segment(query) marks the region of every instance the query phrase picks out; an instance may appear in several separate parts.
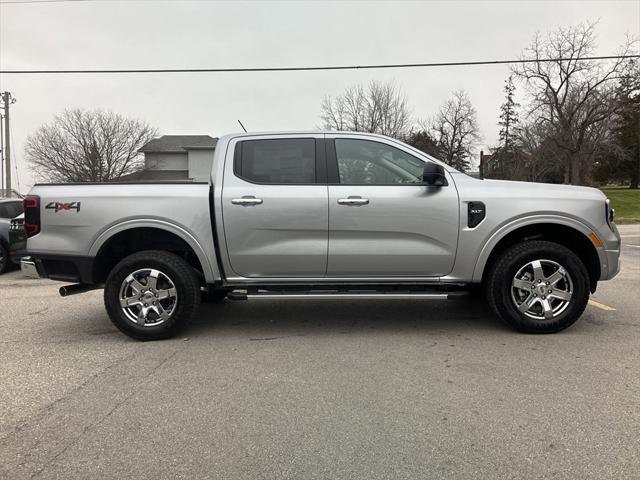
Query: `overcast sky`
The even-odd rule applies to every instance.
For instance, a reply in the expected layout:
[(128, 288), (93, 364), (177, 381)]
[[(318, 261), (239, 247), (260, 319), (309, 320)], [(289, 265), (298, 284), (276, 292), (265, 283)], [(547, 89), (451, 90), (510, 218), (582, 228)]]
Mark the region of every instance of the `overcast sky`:
[[(598, 19), (598, 55), (615, 54), (626, 33), (640, 36), (640, 1), (526, 1), (360, 2), (225, 2), (203, 1), (106, 0), (94, 1), (0, 5), (0, 66), (4, 69), (34, 69), (292, 66), (489, 60), (517, 58), (536, 32)], [(0, 91), (10, 90), (17, 99), (11, 110), (13, 149), (18, 164), (20, 189), (25, 192), (34, 180), (23, 157), (24, 139), (60, 111), (73, 107), (108, 109), (148, 121), (164, 134), (207, 134), (215, 136), (238, 131), (238, 118), (251, 130), (311, 129), (320, 125), (319, 109), (322, 96), (340, 94), (347, 86), (372, 80), (395, 81), (405, 91), (416, 118), (428, 118), (455, 89), (465, 88), (477, 110), (485, 147), (496, 142), (498, 108), (503, 99), (503, 83), (509, 71), (505, 65), (391, 70), (260, 73), (90, 75), (0, 75)]]

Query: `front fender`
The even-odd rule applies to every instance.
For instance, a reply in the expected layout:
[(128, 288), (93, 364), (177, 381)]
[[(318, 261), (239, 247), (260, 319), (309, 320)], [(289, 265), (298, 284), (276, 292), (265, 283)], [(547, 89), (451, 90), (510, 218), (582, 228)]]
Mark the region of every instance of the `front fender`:
[[(485, 267), (491, 253), (499, 242), (510, 233), (520, 228), (537, 224), (556, 224), (570, 227), (582, 233), (587, 236), (589, 232), (596, 231), (596, 229), (586, 223), (571, 217), (553, 214), (542, 214), (538, 215), (528, 216), (511, 220), (504, 224), (494, 231), (484, 245), (477, 259), (473, 273), (473, 282), (481, 282)], [(603, 248), (596, 248), (601, 264), (606, 261)]]

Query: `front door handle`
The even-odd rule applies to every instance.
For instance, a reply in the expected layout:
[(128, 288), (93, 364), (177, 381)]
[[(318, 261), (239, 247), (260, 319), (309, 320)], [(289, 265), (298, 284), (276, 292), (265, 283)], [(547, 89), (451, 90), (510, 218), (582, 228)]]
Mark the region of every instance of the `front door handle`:
[(259, 205), (263, 203), (263, 199), (256, 198), (253, 196), (246, 195), (241, 198), (236, 198), (231, 200), (231, 203), (236, 205), (249, 206)]
[(347, 198), (338, 199), (338, 204), (342, 205), (355, 206), (359, 206), (369, 204), (369, 200), (363, 198), (359, 196), (350, 196)]

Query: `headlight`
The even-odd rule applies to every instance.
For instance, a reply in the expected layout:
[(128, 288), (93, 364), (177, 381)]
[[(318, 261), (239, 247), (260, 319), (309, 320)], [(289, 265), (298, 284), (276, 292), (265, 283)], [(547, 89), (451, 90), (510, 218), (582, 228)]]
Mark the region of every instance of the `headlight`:
[(606, 220), (609, 225), (610, 225), (614, 222), (615, 216), (615, 209), (614, 209), (610, 207), (610, 201), (607, 197), (606, 202)]

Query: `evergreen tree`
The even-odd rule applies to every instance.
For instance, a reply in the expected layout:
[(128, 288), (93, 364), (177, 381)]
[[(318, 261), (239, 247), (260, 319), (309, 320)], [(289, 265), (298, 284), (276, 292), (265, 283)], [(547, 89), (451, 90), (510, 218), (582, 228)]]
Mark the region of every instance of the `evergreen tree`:
[(420, 129), (418, 130), (412, 130), (405, 139), (405, 143), (406, 143), (420, 150), (437, 159), (441, 159), (442, 155), (442, 151), (438, 144), (437, 140), (425, 129)]
[(497, 122), (500, 127), (499, 136), (500, 148), (507, 152), (512, 151), (513, 144), (516, 137), (515, 134), (519, 120), (517, 110), (520, 105), (516, 103), (514, 98), (515, 92), (515, 87), (512, 74), (510, 75), (505, 82), (504, 93), (505, 91), (505, 102), (500, 106), (501, 113), (499, 117), (501, 121)]
[(525, 179), (524, 172), (519, 168), (523, 157), (522, 147), (518, 141), (519, 118), (517, 112), (519, 105), (515, 100), (515, 87), (512, 74), (506, 79), (504, 88), (505, 96), (505, 101), (500, 107), (500, 112), (498, 124), (500, 127), (498, 144), (493, 150), (491, 161), (492, 165), (490, 171), (491, 178), (516, 179)]

